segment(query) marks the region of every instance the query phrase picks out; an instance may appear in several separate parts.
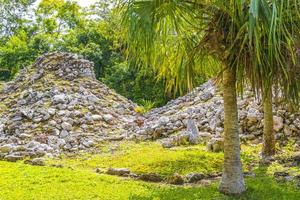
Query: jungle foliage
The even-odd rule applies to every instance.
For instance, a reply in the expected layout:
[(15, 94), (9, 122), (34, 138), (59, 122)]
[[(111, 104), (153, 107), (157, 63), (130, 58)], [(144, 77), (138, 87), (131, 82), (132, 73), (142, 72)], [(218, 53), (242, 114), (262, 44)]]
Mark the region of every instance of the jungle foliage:
[[(42, 0), (39, 4), (34, 0), (0, 0), (0, 16), (2, 20), (0, 27), (0, 81), (6, 81), (11, 80), (19, 70), (32, 64), (36, 58), (45, 53), (49, 52), (60, 51), (76, 53), (82, 55), (87, 59), (94, 62), (96, 78), (108, 85), (119, 93), (136, 102), (147, 107), (160, 106), (164, 104), (169, 100), (179, 95), (165, 91), (165, 79), (158, 79), (156, 72), (147, 71), (147, 73), (134, 63), (128, 63), (126, 60), (125, 44), (122, 39), (124, 32), (121, 26), (121, 19), (117, 8), (116, 1), (110, 1), (100, 0), (89, 7), (81, 8), (75, 1), (55, 0)], [(207, 79), (204, 77), (199, 77), (196, 84), (200, 84)], [(188, 91), (185, 90), (181, 92), (183, 94)]]

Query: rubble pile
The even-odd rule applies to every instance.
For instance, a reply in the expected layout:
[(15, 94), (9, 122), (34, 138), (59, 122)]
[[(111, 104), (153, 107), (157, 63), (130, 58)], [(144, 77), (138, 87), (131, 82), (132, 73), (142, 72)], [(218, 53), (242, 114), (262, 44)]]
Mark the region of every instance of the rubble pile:
[(22, 70), (14, 80), (8, 83), (0, 93), (0, 158), (13, 161), (27, 157), (39, 157), (45, 155), (54, 156), (59, 154), (63, 151), (76, 151), (92, 147), (103, 140), (120, 140), (126, 137), (126, 131), (135, 119), (136, 114), (134, 110), (136, 105), (130, 101), (116, 93), (103, 84), (96, 80), (93, 69), (93, 63), (83, 59), (76, 55), (65, 53), (51, 53), (41, 57), (30, 67)]

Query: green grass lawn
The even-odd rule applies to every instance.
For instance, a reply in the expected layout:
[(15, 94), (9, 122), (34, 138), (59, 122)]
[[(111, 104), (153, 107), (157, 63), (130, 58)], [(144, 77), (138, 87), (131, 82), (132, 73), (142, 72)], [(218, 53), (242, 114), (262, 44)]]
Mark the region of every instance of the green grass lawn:
[(168, 176), (177, 173), (184, 175), (188, 174), (190, 172), (196, 172), (209, 173), (220, 172), (222, 169), (223, 157), (223, 153), (209, 153), (205, 151), (203, 146), (182, 147), (171, 149), (163, 149), (160, 144), (151, 142), (147, 143), (121, 142), (122, 143), (108, 144), (104, 144), (99, 147), (103, 153), (94, 155), (88, 154), (82, 154), (72, 158), (64, 156), (62, 159), (50, 160), (49, 164), (62, 164), (69, 167), (89, 170), (93, 170), (96, 168), (106, 168), (110, 167), (119, 168), (128, 168), (135, 173), (145, 173), (154, 172), (164, 176)]
[[(209, 173), (219, 171), (222, 164), (222, 153), (208, 153), (202, 150), (203, 146), (183, 147), (172, 150), (164, 149), (155, 143), (143, 143), (139, 144), (129, 143), (122, 143), (111, 146), (107, 145), (102, 146), (103, 153), (98, 155), (90, 155), (84, 154), (79, 157), (69, 158), (64, 157), (59, 160), (49, 160), (48, 163), (64, 164), (64, 168), (57, 168), (48, 166), (44, 167), (26, 165), (21, 162), (15, 163), (11, 163), (0, 161), (0, 200), (82, 200), (97, 199), (102, 200), (143, 199), (188, 200), (200, 199), (211, 200), (233, 200), (237, 199), (252, 200), (274, 200), (292, 200), (300, 199), (300, 190), (296, 188), (293, 184), (278, 184), (269, 175), (268, 168), (260, 168), (254, 169), (258, 177), (246, 179), (248, 188), (247, 192), (239, 197), (227, 197), (217, 192), (217, 182), (208, 187), (198, 186), (173, 186), (161, 184), (155, 184), (138, 181), (95, 173), (94, 170), (97, 167), (109, 168), (107, 167), (127, 167), (133, 171), (138, 172), (155, 172), (165, 176), (177, 172), (183, 174), (190, 172), (200, 172)], [(258, 148), (244, 148), (242, 157), (245, 163), (253, 161), (254, 163), (256, 158), (255, 153)]]

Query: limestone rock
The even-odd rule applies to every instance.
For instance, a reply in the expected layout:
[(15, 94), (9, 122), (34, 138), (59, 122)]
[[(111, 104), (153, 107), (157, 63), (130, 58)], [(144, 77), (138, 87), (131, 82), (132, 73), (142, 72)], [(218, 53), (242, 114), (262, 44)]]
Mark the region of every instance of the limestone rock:
[(163, 180), (160, 175), (153, 173), (145, 173), (147, 174), (142, 174), (137, 178), (140, 180), (148, 182), (161, 182)]
[(72, 130), (72, 125), (67, 122), (63, 122), (61, 125), (62, 129), (66, 131), (68, 131)]
[(14, 146), (11, 144), (5, 144), (7, 145), (0, 146), (0, 153), (8, 153), (13, 150)]
[(212, 139), (211, 139), (209, 143), (207, 145), (207, 150), (209, 151), (216, 152), (220, 152), (224, 150), (224, 142), (223, 138), (214, 138)]
[(123, 176), (128, 176), (130, 174), (130, 170), (126, 168), (109, 168), (106, 173), (110, 175)]
[(27, 160), (23, 163), (35, 166), (45, 166), (46, 164), (44, 160), (45, 159), (40, 158), (36, 158), (31, 160)]
[(282, 130), (284, 126), (283, 119), (282, 117), (275, 116), (273, 117), (274, 123), (274, 129), (277, 133), (278, 132)]
[(171, 176), (167, 179), (167, 183), (175, 185), (183, 185), (185, 181), (183, 176), (180, 175), (176, 173), (175, 174)]
[(296, 151), (298, 152), (294, 152), (292, 156), (293, 161), (294, 161), (298, 164), (300, 164), (300, 151)]
[(56, 104), (62, 103), (63, 104), (68, 102), (66, 102), (67, 100), (67, 96), (64, 94), (58, 94), (60, 95), (55, 95), (52, 99), (53, 103)]
[(196, 125), (194, 120), (190, 119), (189, 119), (187, 123), (187, 129), (188, 139), (191, 144), (199, 144), (200, 142), (200, 137), (198, 127)]
[(104, 121), (108, 122), (109, 123), (115, 118), (110, 114), (105, 114), (103, 117)]
[(188, 184), (189, 183), (195, 183), (199, 181), (200, 181), (205, 178), (205, 175), (201, 173), (191, 173), (186, 176)]
[(4, 157), (5, 160), (11, 162), (15, 162), (19, 160), (21, 160), (25, 157), (23, 156), (18, 155), (10, 154), (12, 155), (8, 155)]

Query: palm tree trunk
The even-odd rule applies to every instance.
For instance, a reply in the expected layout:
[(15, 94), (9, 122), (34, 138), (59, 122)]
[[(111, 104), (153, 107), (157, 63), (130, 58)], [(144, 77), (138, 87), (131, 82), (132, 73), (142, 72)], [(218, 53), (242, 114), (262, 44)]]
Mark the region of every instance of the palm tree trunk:
[(235, 71), (230, 69), (225, 69), (223, 76), (223, 88), (224, 110), (225, 115), (224, 128), (224, 167), (221, 182), (219, 187), (219, 191), (225, 194), (240, 194), (246, 190), (245, 182), (244, 182), (242, 166), (240, 158), (240, 141), (238, 127), (238, 114), (237, 105), (236, 82), (236, 76)]
[(264, 91), (263, 103), (264, 115), (264, 120), (263, 139), (263, 145), (262, 154), (263, 158), (267, 157), (272, 156), (275, 154), (275, 139), (273, 125), (274, 124), (273, 119), (272, 99), (272, 88), (270, 87)]

